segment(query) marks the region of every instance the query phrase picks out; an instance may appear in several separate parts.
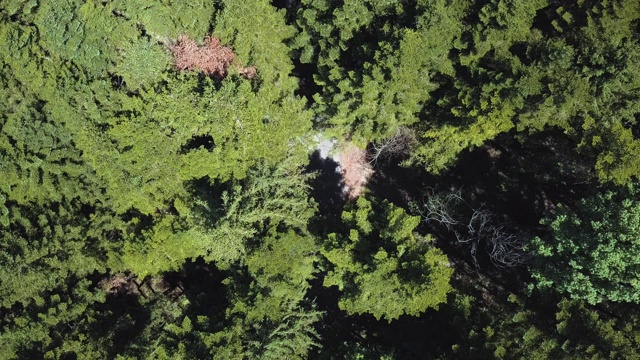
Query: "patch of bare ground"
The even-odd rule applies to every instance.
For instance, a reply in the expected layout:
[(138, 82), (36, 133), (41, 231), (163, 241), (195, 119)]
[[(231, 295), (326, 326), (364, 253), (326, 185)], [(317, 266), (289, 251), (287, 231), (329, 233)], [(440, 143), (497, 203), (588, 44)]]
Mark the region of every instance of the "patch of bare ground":
[(368, 159), (366, 150), (359, 148), (352, 144), (347, 144), (342, 150), (340, 154), (340, 163), (341, 173), (343, 181), (345, 194), (349, 200), (353, 200), (360, 196), (363, 192), (369, 179), (374, 172)]

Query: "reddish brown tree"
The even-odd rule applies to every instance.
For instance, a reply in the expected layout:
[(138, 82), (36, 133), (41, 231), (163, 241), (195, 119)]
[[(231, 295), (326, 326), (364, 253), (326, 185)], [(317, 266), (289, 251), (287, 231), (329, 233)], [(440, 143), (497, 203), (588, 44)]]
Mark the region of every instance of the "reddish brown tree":
[(181, 35), (177, 40), (170, 48), (173, 55), (176, 67), (180, 70), (199, 70), (211, 76), (218, 78), (224, 78), (227, 74), (227, 70), (233, 61), (235, 56), (232, 49), (227, 46), (221, 46), (219, 39), (209, 36), (205, 36), (205, 45), (199, 46), (196, 42), (185, 35)]
[(343, 150), (340, 155), (340, 162), (341, 172), (343, 179), (345, 193), (348, 199), (353, 200), (357, 198), (362, 194), (369, 179), (374, 172), (370, 164), (367, 160), (367, 155), (366, 150), (360, 149), (352, 144), (348, 144)]

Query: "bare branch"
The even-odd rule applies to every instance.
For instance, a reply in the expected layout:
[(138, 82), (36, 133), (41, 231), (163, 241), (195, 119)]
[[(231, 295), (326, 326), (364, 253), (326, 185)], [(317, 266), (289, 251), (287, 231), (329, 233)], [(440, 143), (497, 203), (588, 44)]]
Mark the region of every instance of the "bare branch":
[(390, 158), (394, 156), (401, 156), (408, 155), (413, 145), (416, 141), (415, 133), (411, 130), (404, 127), (399, 127), (391, 137), (372, 143), (368, 154), (369, 162), (372, 164), (376, 164), (379, 159), (386, 158)]
[(439, 194), (435, 194), (435, 192), (432, 188), (424, 201), (423, 199), (423, 205), (426, 211), (427, 212), (422, 214), (423, 218), (428, 222), (437, 222), (442, 225), (446, 226), (448, 230), (452, 230), (453, 227), (460, 224), (460, 222), (452, 216), (454, 208), (464, 201), (462, 198), (460, 190), (456, 192), (449, 193), (443, 196)]
[(456, 240), (460, 244), (467, 244), (474, 262), (478, 267), (477, 254), (479, 248), (484, 248), (490, 260), (498, 268), (512, 268), (523, 264), (531, 257), (524, 249), (524, 239), (509, 231), (507, 225), (498, 222), (495, 215), (483, 205), (476, 207), (471, 206), (463, 199), (461, 190), (454, 191), (446, 194), (438, 194), (431, 188), (423, 202), (424, 211), (421, 215), (426, 222), (438, 224), (454, 235)]

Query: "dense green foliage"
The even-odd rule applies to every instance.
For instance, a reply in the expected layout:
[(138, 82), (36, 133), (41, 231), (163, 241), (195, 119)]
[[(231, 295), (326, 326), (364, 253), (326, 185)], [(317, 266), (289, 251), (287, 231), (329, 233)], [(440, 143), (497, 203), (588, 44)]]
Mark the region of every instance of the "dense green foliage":
[(398, 1), (349, 1), (342, 5), (327, 1), (304, 1), (298, 21), (302, 32), (296, 39), (301, 61), (315, 63), (318, 68), (316, 79), (324, 89), (317, 97), (317, 109), (337, 132), (362, 141), (370, 141), (391, 136), (399, 126), (413, 125), (422, 133), (424, 140), (411, 158), (431, 171), (438, 172), (452, 164), (460, 153), (510, 131), (531, 132), (557, 127), (574, 137), (581, 151), (597, 158), (596, 167), (601, 178), (623, 183), (637, 172), (637, 142), (628, 126), (637, 122), (640, 73), (636, 59), (640, 54), (636, 24), (640, 16), (640, 5), (635, 1), (582, 2), (578, 4), (540, 0), (520, 2), (459, 0), (406, 3)]
[(531, 244), (538, 256), (539, 264), (533, 273), (540, 288), (552, 287), (568, 293), (572, 298), (585, 300), (592, 304), (607, 300), (621, 302), (640, 302), (640, 258), (638, 254), (640, 250), (640, 203), (637, 199), (639, 193), (633, 189), (617, 193), (611, 192), (584, 199), (570, 209), (565, 206), (559, 206), (552, 218), (543, 221), (554, 231), (547, 241), (537, 238)]
[(489, 308), (484, 308), (470, 296), (461, 296), (453, 306), (451, 315), (465, 318), (466, 323), (458, 322), (453, 327), (460, 336), (460, 341), (452, 347), (452, 352), (439, 357), (443, 359), (454, 357), (463, 358), (530, 359), (547, 359), (551, 358), (570, 359), (632, 359), (640, 356), (638, 352), (639, 345), (637, 334), (638, 320), (635, 315), (621, 317), (616, 308), (594, 309), (578, 301), (563, 299), (544, 308), (534, 303), (540, 299), (523, 299), (511, 294)]
[[(179, 0), (5, 0), (0, 2), (0, 359), (412, 359), (416, 358), (577, 359), (636, 359), (640, 345), (640, 207), (638, 177), (640, 161), (640, 5), (637, 0), (428, 0), (303, 0), (297, 1)], [(311, 155), (318, 139), (334, 138), (340, 148), (366, 147), (374, 174), (359, 199), (347, 199), (333, 162)], [(198, 71), (178, 71), (170, 48), (184, 34), (199, 43), (211, 35), (235, 53), (225, 77), (215, 78)]]
[(339, 303), (340, 308), (350, 313), (370, 313), (378, 319), (384, 318), (390, 321), (404, 314), (417, 315), (429, 308), (433, 308), (446, 301), (446, 295), (451, 290), (448, 282), (452, 272), (448, 267), (447, 257), (437, 249), (430, 247), (427, 239), (422, 239), (412, 232), (421, 220), (418, 216), (408, 216), (404, 210), (386, 201), (380, 204), (372, 203), (363, 196), (357, 200), (355, 209), (343, 212), (342, 217), (345, 229), (342, 233), (330, 233), (322, 253), (332, 265), (324, 280), (324, 286), (336, 285), (344, 294)]

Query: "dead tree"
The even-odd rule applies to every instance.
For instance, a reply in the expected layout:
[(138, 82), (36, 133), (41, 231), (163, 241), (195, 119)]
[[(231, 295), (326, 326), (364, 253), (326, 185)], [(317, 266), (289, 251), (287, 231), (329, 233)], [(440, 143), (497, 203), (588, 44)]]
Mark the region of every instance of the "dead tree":
[[(228, 70), (231, 65), (234, 61), (235, 55), (231, 47), (221, 45), (220, 39), (210, 36), (206, 36), (204, 40), (204, 45), (198, 45), (196, 42), (185, 35), (181, 35), (169, 48), (173, 54), (175, 66), (179, 70), (199, 70), (210, 76), (221, 79), (227, 76)], [(236, 66), (240, 75), (248, 79), (254, 79), (257, 75), (257, 71), (255, 67), (251, 66), (246, 67)]]
[(459, 244), (468, 244), (474, 263), (478, 266), (477, 256), (479, 249), (483, 248), (491, 261), (498, 268), (512, 268), (523, 264), (531, 257), (524, 249), (524, 239), (511, 231), (507, 225), (499, 222), (496, 216), (483, 205), (475, 207), (467, 203), (459, 190), (445, 194), (437, 194), (432, 189), (423, 201), (423, 210), (422, 215), (424, 220), (429, 223), (434, 223), (444, 227), (448, 232), (452, 233)]
[(400, 127), (396, 131), (391, 137), (372, 143), (367, 155), (371, 164), (376, 164), (378, 160), (385, 158), (388, 159), (392, 157), (405, 156), (409, 154), (416, 141), (414, 132), (408, 128)]

